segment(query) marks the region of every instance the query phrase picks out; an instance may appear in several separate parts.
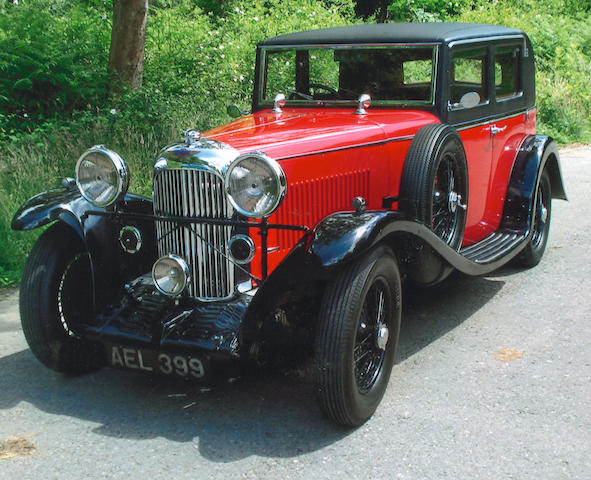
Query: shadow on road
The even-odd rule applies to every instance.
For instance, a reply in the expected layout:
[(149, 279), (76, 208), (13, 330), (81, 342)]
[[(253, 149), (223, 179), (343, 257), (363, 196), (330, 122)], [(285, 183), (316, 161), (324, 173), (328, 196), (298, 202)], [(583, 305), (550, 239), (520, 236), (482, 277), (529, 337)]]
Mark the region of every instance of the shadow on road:
[[(4, 357), (0, 358), (0, 409), (8, 409), (21, 402), (27, 402), (48, 413), (76, 418), (96, 424), (93, 431), (99, 435), (139, 440), (162, 437), (179, 442), (197, 441), (200, 454), (211, 461), (230, 462), (254, 455), (266, 457), (290, 457), (317, 450), (338, 441), (351, 432), (334, 426), (323, 417), (316, 406), (311, 378), (274, 375), (267, 378), (243, 380), (206, 388), (202, 385), (106, 369), (86, 377), (68, 378), (52, 372), (41, 366), (27, 349)], [(491, 299), (504, 286), (502, 281), (456, 275), (442, 285), (427, 289), (405, 288), (403, 321), (400, 341), (399, 360), (404, 360), (462, 323)]]
[(403, 311), (397, 361), (403, 361), (455, 328), (469, 318), (481, 308), (501, 290), (505, 282), (483, 277), (472, 277), (461, 274), (455, 271), (450, 278), (438, 285), (428, 288), (417, 288), (405, 284), (403, 291)]

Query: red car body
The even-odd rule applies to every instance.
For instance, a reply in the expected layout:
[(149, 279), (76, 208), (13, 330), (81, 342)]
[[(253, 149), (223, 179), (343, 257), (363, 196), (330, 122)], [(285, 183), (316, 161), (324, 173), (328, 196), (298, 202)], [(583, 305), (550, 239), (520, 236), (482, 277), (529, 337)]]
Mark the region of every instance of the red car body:
[[(331, 213), (351, 210), (351, 199), (357, 196), (366, 197), (368, 210), (382, 210), (382, 199), (387, 196), (397, 196), (405, 157), (415, 133), (423, 126), (441, 121), (436, 116), (426, 111), (393, 109), (370, 110), (362, 117), (354, 116), (352, 108), (285, 109), (280, 115), (266, 109), (205, 132), (204, 136), (229, 144), (242, 153), (254, 150), (263, 151), (280, 162), (288, 180), (287, 194), (280, 208), (268, 220), (273, 223), (305, 225), (311, 227)], [(469, 245), (485, 238), (499, 228), (509, 178), (515, 157), (524, 139), (536, 132), (534, 109), (528, 111), (528, 115), (521, 114), (461, 130), (460, 135), (465, 149), (469, 172), (469, 200), (463, 245)], [(273, 231), (269, 237), (269, 270), (277, 266), (303, 235), (297, 232)], [(257, 253), (253, 265), (255, 274), (260, 276), (260, 242), (256, 242)], [(494, 137), (489, 133), (492, 123), (506, 130)]]

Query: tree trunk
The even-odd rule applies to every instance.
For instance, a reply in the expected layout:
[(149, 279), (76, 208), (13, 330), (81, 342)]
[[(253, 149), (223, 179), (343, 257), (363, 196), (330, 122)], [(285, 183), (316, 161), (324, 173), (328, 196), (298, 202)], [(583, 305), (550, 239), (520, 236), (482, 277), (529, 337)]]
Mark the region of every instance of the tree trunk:
[(137, 89), (141, 87), (142, 79), (146, 26), (148, 7), (148, 0), (113, 0), (113, 18), (108, 70), (111, 91), (117, 92), (123, 87)]

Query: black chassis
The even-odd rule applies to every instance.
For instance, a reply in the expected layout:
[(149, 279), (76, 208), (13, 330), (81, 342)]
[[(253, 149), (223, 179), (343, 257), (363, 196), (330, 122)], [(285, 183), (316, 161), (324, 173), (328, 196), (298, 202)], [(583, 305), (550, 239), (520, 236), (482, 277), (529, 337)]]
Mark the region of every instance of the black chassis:
[[(548, 136), (529, 136), (524, 140), (515, 160), (507, 191), (502, 221), (498, 231), (474, 245), (456, 252), (420, 222), (392, 210), (339, 213), (326, 217), (311, 230), (303, 226), (280, 225), (242, 220), (217, 220), (205, 218), (165, 217), (180, 224), (204, 222), (257, 228), (265, 245), (267, 231), (273, 227), (303, 231), (301, 239), (279, 266), (267, 277), (266, 255), (262, 259), (263, 276), (255, 295), (237, 294), (231, 299), (217, 302), (202, 302), (189, 298), (173, 300), (159, 293), (154, 286), (149, 273), (157, 255), (153, 208), (151, 200), (130, 193), (114, 206), (104, 209), (95, 207), (82, 198), (73, 179), (64, 179), (62, 188), (46, 191), (28, 200), (15, 215), (12, 224), (13, 230), (29, 230), (55, 222), (67, 224), (81, 239), (89, 253), (93, 277), (93, 306), (90, 318), (80, 319), (70, 326), (76, 335), (107, 345), (117, 344), (168, 352), (196, 353), (208, 360), (252, 360), (262, 363), (272, 358), (292, 360), (310, 352), (300, 345), (309, 345), (317, 308), (326, 282), (337, 271), (383, 243), (390, 246), (397, 256), (402, 272), (421, 267), (420, 262), (433, 264), (435, 271), (451, 267), (470, 275), (486, 274), (510, 261), (524, 248), (531, 236), (536, 188), (545, 167), (549, 171), (553, 198), (566, 199), (556, 145)], [(140, 230), (144, 243), (136, 254), (126, 253), (119, 244), (119, 231), (128, 224)]]

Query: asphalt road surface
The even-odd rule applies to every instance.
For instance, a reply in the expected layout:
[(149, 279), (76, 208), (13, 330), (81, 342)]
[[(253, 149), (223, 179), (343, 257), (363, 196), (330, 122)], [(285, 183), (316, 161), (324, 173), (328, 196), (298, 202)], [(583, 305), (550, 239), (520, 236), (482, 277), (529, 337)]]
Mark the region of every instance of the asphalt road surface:
[(489, 276), (473, 278), (455, 274), (441, 286), (428, 290), (405, 290), (399, 357), (385, 397), (372, 420), (356, 430), (339, 429), (323, 418), (316, 406), (309, 377), (276, 375), (270, 378), (229, 383), (209, 389), (198, 385), (107, 369), (85, 377), (65, 378), (41, 366), (28, 350), (19, 323), (16, 291), (0, 291), (0, 479), (148, 478), (153, 479), (239, 478), (472, 479), (591, 479), (591, 265), (591, 147), (574, 147), (562, 150), (562, 166), (570, 202), (554, 201), (551, 234), (545, 257), (537, 268), (524, 272), (509, 266)]

